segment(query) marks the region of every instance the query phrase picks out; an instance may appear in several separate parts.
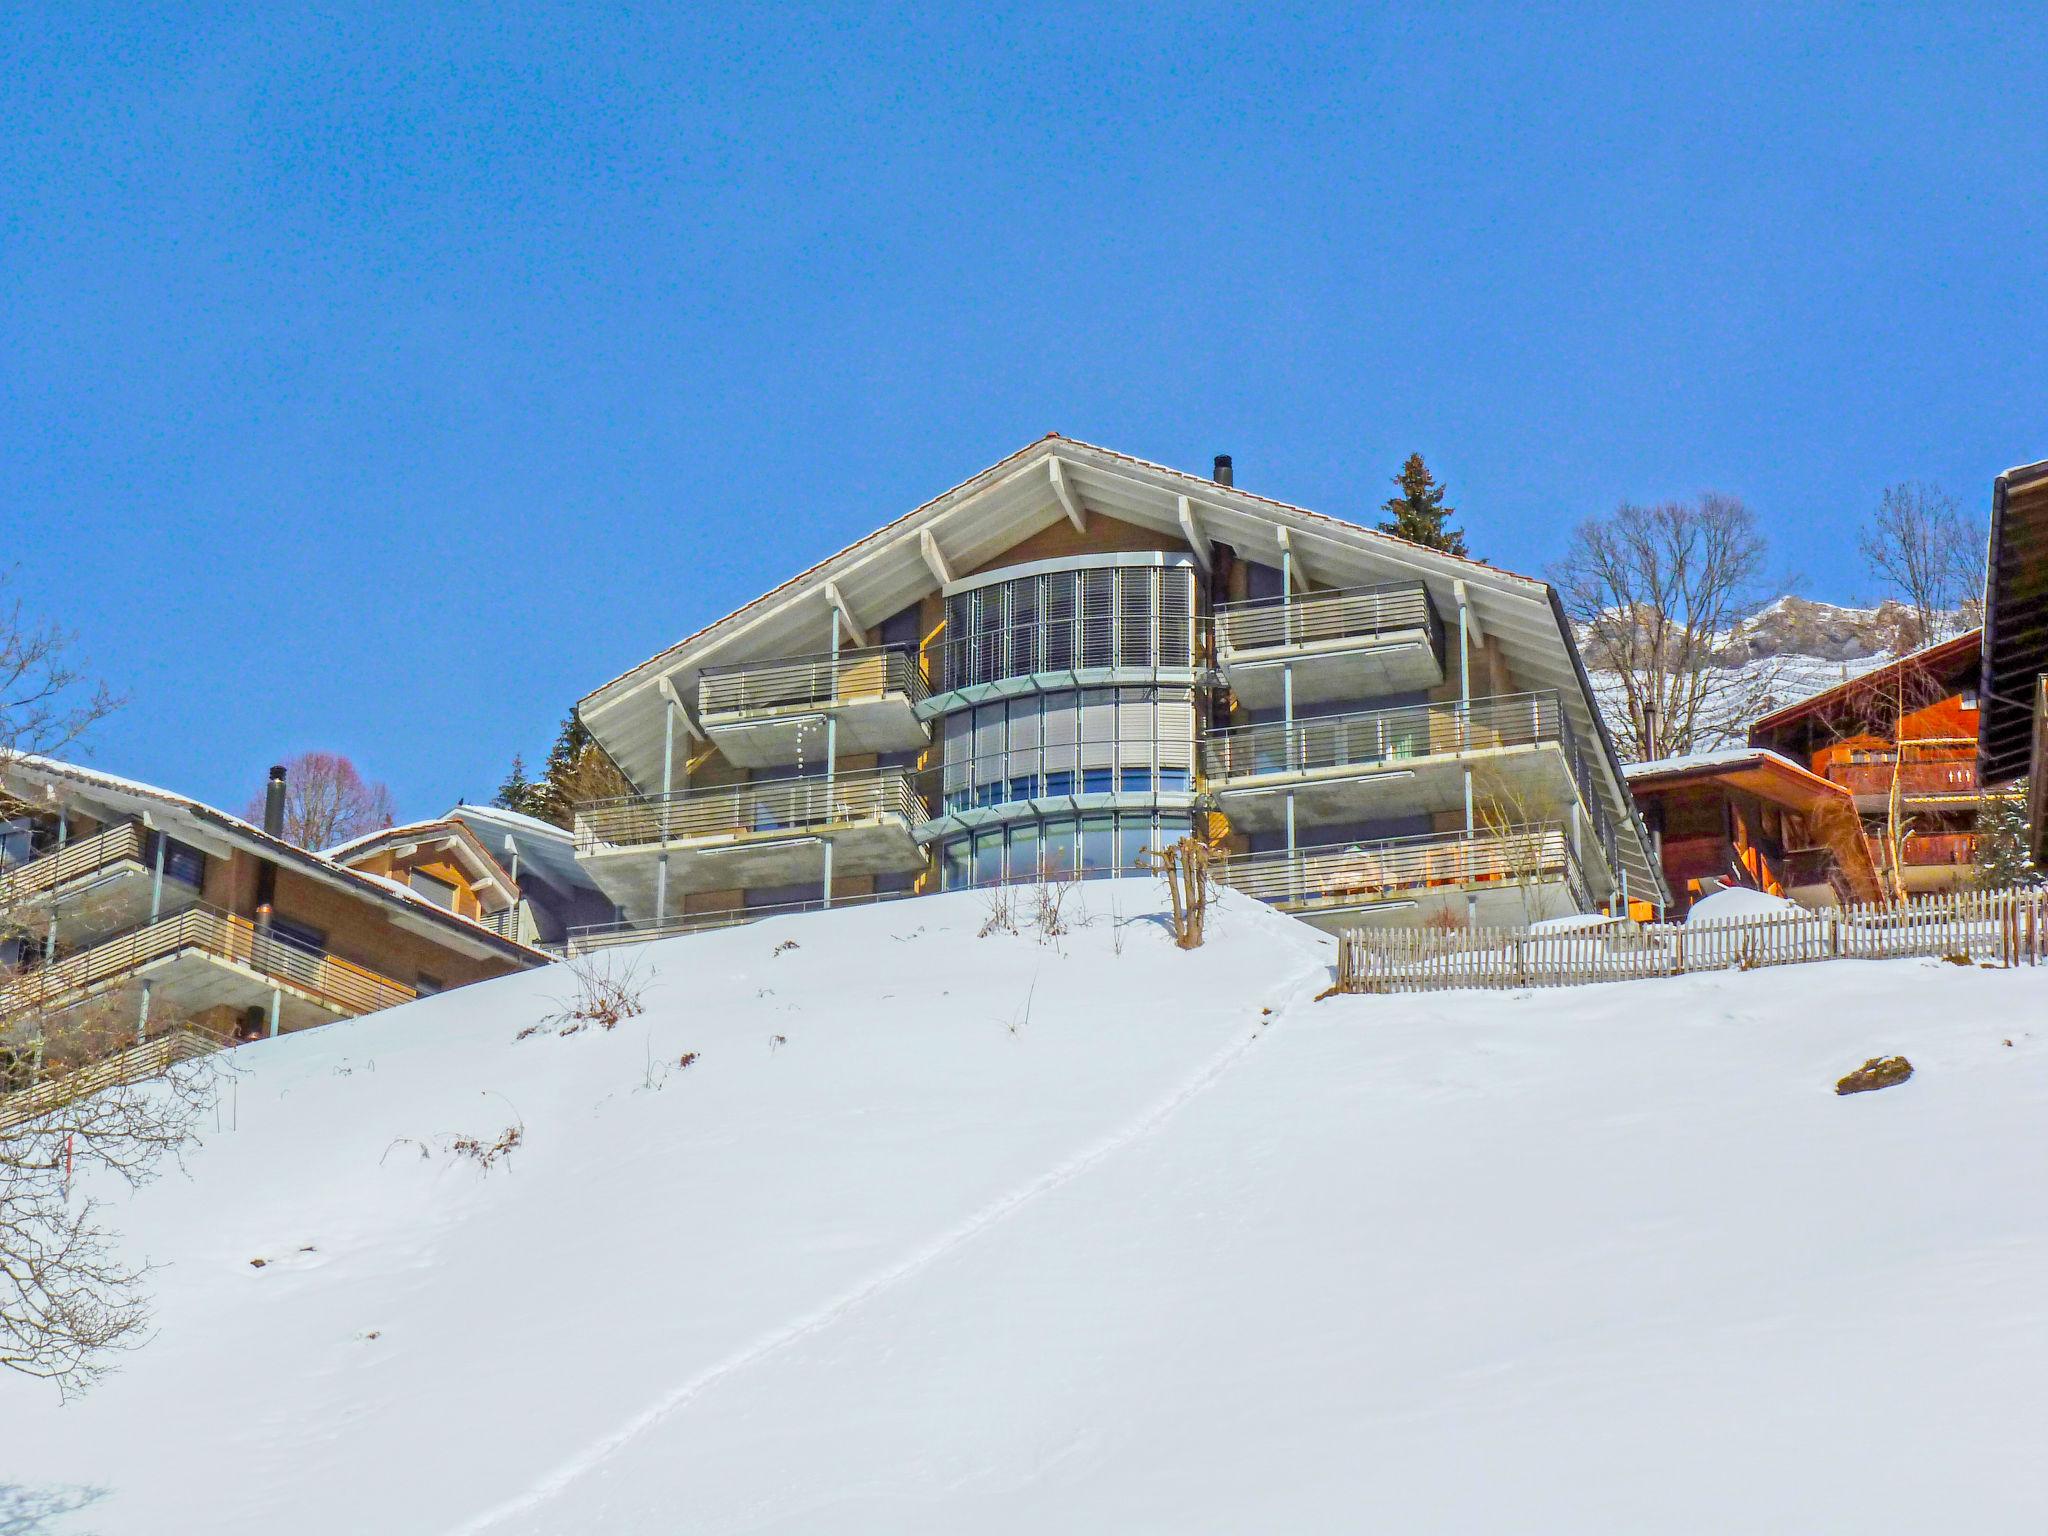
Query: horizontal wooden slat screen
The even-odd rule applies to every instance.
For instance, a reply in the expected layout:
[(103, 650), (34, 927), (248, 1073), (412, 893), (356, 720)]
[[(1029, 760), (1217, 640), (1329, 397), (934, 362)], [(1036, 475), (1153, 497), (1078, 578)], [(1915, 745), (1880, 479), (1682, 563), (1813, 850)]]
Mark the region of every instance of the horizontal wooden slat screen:
[(1608, 925), (1532, 932), (1506, 929), (1354, 929), (1340, 937), (1338, 983), (1340, 991), (1372, 993), (1563, 986), (1840, 959), (1932, 958), (2011, 965), (2040, 965), (2048, 926), (2048, 891), (1958, 892), (1915, 898), (1895, 907), (1864, 905), (1763, 915), (1717, 923)]

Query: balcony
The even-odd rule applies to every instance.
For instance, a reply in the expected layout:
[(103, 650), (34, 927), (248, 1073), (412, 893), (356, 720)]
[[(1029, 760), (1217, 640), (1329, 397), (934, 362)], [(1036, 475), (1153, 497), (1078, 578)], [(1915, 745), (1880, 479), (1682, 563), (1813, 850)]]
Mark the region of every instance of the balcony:
[[(573, 958), (599, 949), (744, 925), (772, 918), (801, 915), (827, 909), (822, 899), (747, 906), (726, 906), (668, 914), (660, 920), (646, 919), (582, 926), (569, 931), (565, 952)], [(912, 898), (917, 892), (905, 890), (836, 897), (829, 905), (833, 910)]]
[(1564, 825), (1546, 824), (1495, 833), (1450, 833), (1235, 856), (1214, 867), (1218, 881), (1331, 931), (1387, 918), (1407, 925), (1441, 912), (1463, 919), (1470, 902), (1476, 901), (1481, 925), (1518, 926), (1544, 918), (1575, 914), (1593, 905)]
[(0, 991), (0, 1022), (13, 1021), (28, 1013), (47, 1015), (72, 1010), (112, 990), (150, 980), (152, 1016), (187, 1017), (217, 1006), (268, 1007), (277, 992), (281, 1028), (288, 1029), (374, 1011), (414, 999), (415, 989), (348, 961), (281, 940), (259, 930), (250, 920), (206, 906), (197, 906), (79, 950), (47, 966), (17, 973)]
[[(148, 918), (152, 900), (151, 835), (137, 822), (124, 822), (31, 860), (0, 870), (0, 913), (40, 933), (50, 919), (56, 920), (60, 941), (82, 932), (98, 934), (129, 929)], [(196, 902), (198, 892), (172, 875), (166, 879), (162, 905), (172, 911)]]
[(1888, 801), (1896, 774), (1901, 797), (1907, 801), (1937, 801), (1974, 802), (1980, 792), (1975, 760), (1941, 762), (1839, 762), (1828, 765), (1827, 777), (1857, 797), (1861, 809), (1881, 808)]
[(836, 750), (842, 754), (880, 754), (920, 750), (929, 743), (929, 730), (915, 711), (928, 692), (913, 655), (896, 647), (881, 647), (706, 670), (699, 682), (700, 725), (729, 762), (744, 768), (762, 768), (823, 759), (825, 719), (836, 721)]
[(1291, 673), (1292, 698), (1297, 706), (1428, 688), (1444, 681), (1443, 629), (1422, 583), (1401, 584), (1294, 595), (1291, 599), (1264, 599), (1218, 606), (1215, 617), (1217, 663), (1240, 703), (1251, 708), (1278, 707), (1285, 691), (1284, 674)]
[(630, 910), (652, 909), (659, 858), (668, 858), (667, 890), (672, 893), (792, 884), (823, 877), (826, 844), (832, 845), (834, 877), (913, 871), (925, 863), (914, 829), (929, 816), (927, 805), (904, 770), (881, 769), (677, 791), (669, 796), (623, 797), (579, 807), (575, 824), (576, 852), (609, 897)]
[(1478, 700), (1394, 708), (1261, 724), (1210, 733), (1202, 746), (1208, 785), (1234, 828), (1245, 831), (1271, 830), (1285, 825), (1287, 797), (1293, 795), (1297, 824), (1355, 820), (1382, 814), (1461, 810), (1467, 766), (1474, 772), (1475, 798), (1516, 822), (1565, 821), (1575, 798), (1592, 811), (1598, 800), (1584, 790), (1585, 768), (1557, 693), (1539, 692)]

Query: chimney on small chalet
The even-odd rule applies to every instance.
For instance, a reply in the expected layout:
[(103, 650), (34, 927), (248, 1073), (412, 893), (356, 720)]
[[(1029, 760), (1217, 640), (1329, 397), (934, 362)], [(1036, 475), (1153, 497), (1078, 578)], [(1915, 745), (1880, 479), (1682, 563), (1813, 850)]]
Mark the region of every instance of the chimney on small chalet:
[(1215, 455), (1213, 478), (1216, 483), (1226, 486), (1234, 485), (1232, 457), (1226, 454)]

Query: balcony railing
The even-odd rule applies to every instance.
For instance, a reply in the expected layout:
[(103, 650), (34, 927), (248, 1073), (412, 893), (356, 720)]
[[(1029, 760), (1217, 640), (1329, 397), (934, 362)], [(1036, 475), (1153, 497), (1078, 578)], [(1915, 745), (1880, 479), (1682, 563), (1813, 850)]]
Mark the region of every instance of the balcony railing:
[(1105, 672), (1187, 671), (1194, 666), (1193, 625), (1188, 614), (1170, 613), (1162, 616), (1092, 614), (1040, 619), (947, 636), (940, 648), (940, 676), (947, 691), (1037, 674), (1067, 675), (1082, 671)]
[(742, 784), (677, 791), (666, 796), (627, 797), (588, 803), (577, 810), (575, 832), (577, 853), (587, 854), (610, 848), (653, 846), (733, 838), (781, 831), (800, 833), (814, 828), (895, 818), (913, 826), (929, 817), (926, 801), (903, 770), (880, 769)]
[(1955, 762), (1909, 762), (1904, 764), (1857, 762), (1842, 762), (1829, 765), (1827, 777), (1856, 796), (1889, 796), (1896, 775), (1902, 796), (1972, 796), (1980, 788), (1974, 761)]
[(876, 647), (762, 663), (707, 669), (699, 680), (699, 705), (702, 716), (709, 719), (809, 707), (823, 710), (838, 705), (881, 699), (893, 693), (905, 696), (912, 705), (927, 697), (927, 688), (913, 655), (899, 647)]
[[(801, 901), (670, 914), (659, 920), (634, 920), (579, 927), (569, 930), (567, 952), (572, 957), (597, 949), (743, 925), (770, 918), (824, 910), (827, 905), (821, 898)], [(834, 897), (828, 906), (835, 909), (909, 898), (915, 891), (887, 891)]]
[(1301, 773), (1498, 748), (1568, 742), (1571, 728), (1554, 690), (1473, 700), (1391, 708), (1252, 725), (1210, 732), (1204, 743), (1204, 764), (1209, 777), (1220, 785), (1236, 778)]
[(1217, 865), (1218, 880), (1253, 897), (1285, 906), (1366, 905), (1427, 890), (1567, 882), (1580, 905), (1588, 904), (1566, 827), (1555, 823), (1497, 832), (1440, 834), (1236, 856)]
[(120, 980), (151, 963), (189, 953), (203, 955), (250, 970), (310, 996), (334, 1010), (350, 1015), (370, 1012), (413, 999), (415, 989), (346, 960), (282, 940), (259, 930), (249, 919), (199, 905), (76, 952), (49, 965), (21, 973), (0, 990), (0, 1019), (32, 1007), (47, 1010), (69, 1007), (97, 989)]
[(89, 838), (79, 840), (43, 856), (0, 871), (0, 912), (118, 863), (143, 861), (147, 833), (137, 822), (125, 822)]
[(1442, 650), (1442, 627), (1422, 583), (1402, 583), (1293, 595), (1290, 599), (1270, 598), (1220, 605), (1214, 617), (1220, 658), (1226, 665), (1233, 654), (1274, 650), (1419, 630), (1428, 632), (1433, 649)]
[(183, 1025), (87, 1063), (47, 1074), (40, 1081), (0, 1095), (0, 1132), (92, 1095), (116, 1087), (152, 1081), (180, 1063), (213, 1054), (224, 1048), (228, 1041), (210, 1032)]
[(1975, 861), (1977, 840), (1973, 833), (1940, 833), (1936, 834), (1910, 834), (1903, 839), (1902, 860), (1905, 867), (1957, 867), (1970, 865)]

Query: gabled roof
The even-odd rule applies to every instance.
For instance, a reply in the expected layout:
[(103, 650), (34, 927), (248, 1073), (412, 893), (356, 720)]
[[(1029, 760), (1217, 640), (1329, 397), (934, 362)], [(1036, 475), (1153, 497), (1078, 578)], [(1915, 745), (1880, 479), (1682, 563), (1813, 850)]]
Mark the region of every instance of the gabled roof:
[(627, 778), (644, 791), (659, 784), (663, 740), (662, 686), (670, 686), (687, 705), (700, 674), (711, 665), (824, 651), (838, 612), (850, 612), (865, 630), (996, 559), (1043, 527), (1100, 514), (1184, 540), (1200, 559), (1214, 543), (1229, 543), (1242, 557), (1277, 566), (1283, 537), (1291, 543), (1296, 567), (1316, 586), (1344, 587), (1404, 580), (1422, 581), (1440, 611), (1454, 612), (1462, 590), (1479, 637), (1496, 636), (1531, 688), (1556, 688), (1581, 738), (1597, 743), (1608, 810), (1622, 823), (1623, 854), (1633, 881), (1659, 882), (1568, 622), (1548, 584), (1199, 476), (1050, 433), (647, 659), (592, 692), (577, 705), (579, 716)]
[(440, 845), (468, 870), (473, 882), (493, 884), (508, 906), (518, 895), (510, 875), (472, 828), (453, 816), (374, 830), (324, 851), (322, 857), (351, 868), (387, 850), (402, 851), (428, 842)]
[(1980, 653), (1982, 630), (1975, 629), (1906, 655), (1838, 683), (1761, 718), (1752, 726), (1751, 741), (1760, 744), (1802, 721), (1840, 714), (1852, 715), (1895, 690), (1902, 678), (1917, 677), (1946, 691), (1975, 686), (1976, 661)]
[(1985, 620), (1979, 670), (1980, 707), (1979, 776), (1986, 786), (2005, 784), (2029, 772), (2033, 741), (2033, 712), (2038, 678), (2048, 671), (2048, 460), (2008, 470), (1995, 481), (1985, 584)]
[(1857, 900), (1875, 900), (1881, 894), (1877, 874), (1851, 791), (1768, 748), (1733, 748), (1629, 765), (1626, 771), (1633, 793), (1652, 798), (1661, 792), (1704, 783), (1716, 783), (1748, 792), (1763, 801), (1803, 814), (1828, 847)]
[(1722, 779), (1750, 788), (1777, 802), (1800, 807), (1837, 800), (1853, 808), (1854, 798), (1848, 790), (1771, 749), (1754, 747), (1719, 750), (1631, 764), (1624, 769), (1633, 792), (1641, 793), (1684, 780)]
[(373, 900), (415, 925), (424, 922), (449, 939), (498, 952), (527, 964), (550, 964), (549, 956), (458, 915), (396, 884), (346, 867), (325, 856), (276, 838), (241, 818), (161, 788), (48, 758), (21, 754), (0, 761), (0, 771), (53, 787), (67, 786), (86, 799), (122, 815), (151, 816), (165, 812), (330, 887)]

